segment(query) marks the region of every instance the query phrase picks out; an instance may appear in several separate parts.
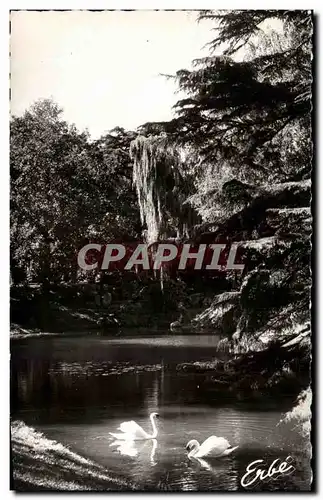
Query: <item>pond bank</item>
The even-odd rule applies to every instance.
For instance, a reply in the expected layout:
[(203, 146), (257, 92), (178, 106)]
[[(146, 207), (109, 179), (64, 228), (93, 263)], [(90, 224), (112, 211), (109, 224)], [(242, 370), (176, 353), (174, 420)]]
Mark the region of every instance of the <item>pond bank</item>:
[(269, 344), (264, 350), (252, 351), (238, 355), (231, 355), (229, 361), (218, 359), (208, 362), (183, 363), (177, 366), (177, 371), (191, 373), (202, 376), (201, 384), (207, 384), (209, 390), (220, 395), (230, 393), (235, 394), (238, 399), (259, 399), (284, 394), (293, 398), (297, 397), (299, 393), (307, 388), (310, 382), (310, 359), (308, 347), (305, 343), (289, 343), (276, 341)]
[(110, 473), (103, 467), (75, 453), (58, 442), (48, 439), (41, 433), (19, 421), (13, 421), (11, 425), (11, 489), (18, 491), (111, 491), (138, 490), (139, 487)]

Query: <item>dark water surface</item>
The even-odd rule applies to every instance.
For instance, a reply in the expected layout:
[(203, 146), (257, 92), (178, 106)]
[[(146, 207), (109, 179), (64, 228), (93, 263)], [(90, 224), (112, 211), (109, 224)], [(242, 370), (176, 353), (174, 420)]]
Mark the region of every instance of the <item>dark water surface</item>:
[[(153, 338), (138, 338), (110, 339), (97, 336), (87, 337), (22, 339), (11, 344), (11, 403), (12, 419), (21, 421), (83, 457), (90, 460), (125, 479), (152, 490), (221, 490), (242, 490), (240, 482), (250, 462), (263, 459), (266, 469), (275, 458), (284, 459), (290, 454), (295, 469), (293, 473), (253, 484), (249, 489), (304, 491), (310, 490), (310, 474), (309, 460), (304, 451), (304, 441), (292, 424), (278, 424), (283, 415), (292, 405), (287, 401), (262, 403), (244, 404), (229, 397), (219, 400), (212, 390), (212, 385), (204, 375), (195, 376), (175, 370), (178, 363), (200, 360), (210, 360), (216, 356), (218, 338), (214, 336), (172, 336), (166, 335)], [(192, 438), (202, 441), (211, 435), (224, 436), (234, 446), (239, 446), (237, 452), (226, 458), (198, 462), (187, 460), (185, 445)], [(150, 432), (149, 413), (154, 411), (160, 414), (158, 438), (154, 441), (114, 445), (109, 432), (114, 432), (121, 422), (134, 419)]]

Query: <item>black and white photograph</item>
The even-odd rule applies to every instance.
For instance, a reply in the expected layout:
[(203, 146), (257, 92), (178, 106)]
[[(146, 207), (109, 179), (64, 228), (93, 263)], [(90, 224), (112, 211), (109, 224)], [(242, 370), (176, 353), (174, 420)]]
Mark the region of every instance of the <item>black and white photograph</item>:
[(312, 412), (313, 372), (312, 331), (314, 118), (315, 17), (312, 10), (10, 10), (10, 451), (10, 489), (19, 492), (312, 492), (315, 478)]

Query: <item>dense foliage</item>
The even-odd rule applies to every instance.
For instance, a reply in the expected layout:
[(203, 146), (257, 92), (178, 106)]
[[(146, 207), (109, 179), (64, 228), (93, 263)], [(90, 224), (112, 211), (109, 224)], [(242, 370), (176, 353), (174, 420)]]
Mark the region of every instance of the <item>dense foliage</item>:
[[(235, 353), (263, 350), (271, 342), (302, 342), (301, 356), (309, 363), (308, 343), (303, 344), (310, 334), (309, 302), (311, 282), (310, 263), (311, 241), (311, 176), (312, 160), (311, 121), (312, 19), (309, 11), (201, 11), (198, 21), (213, 20), (216, 36), (209, 44), (210, 56), (192, 62), (192, 69), (182, 69), (172, 76), (184, 97), (175, 105), (175, 118), (169, 122), (145, 123), (134, 133), (117, 128), (95, 142), (61, 119), (61, 110), (51, 101), (39, 102), (21, 117), (13, 117), (11, 125), (11, 147), (12, 279), (14, 284), (37, 282), (47, 291), (54, 282), (75, 283), (90, 277), (81, 274), (76, 265), (76, 252), (86, 242), (128, 241), (143, 238), (149, 241), (166, 238), (210, 243), (223, 240), (237, 242), (244, 255), (245, 267), (244, 272), (219, 276), (171, 277), (161, 291), (155, 276), (106, 276), (111, 291), (114, 319), (122, 325), (138, 326), (145, 317), (145, 326), (155, 324), (156, 318), (179, 319), (172, 324), (172, 330), (220, 331), (224, 335), (223, 348)], [(290, 350), (289, 369), (294, 370), (293, 354)], [(282, 371), (287, 362), (282, 355)]]
[[(245, 254), (245, 273), (231, 281), (228, 275), (222, 301), (219, 288), (213, 304), (194, 319), (190, 326), (220, 329), (229, 324), (226, 334), (232, 335), (234, 350), (248, 349), (259, 338), (263, 339), (290, 332), (309, 331), (310, 265), (311, 203), (310, 184), (312, 151), (310, 127), (311, 123), (311, 79), (312, 19), (309, 11), (202, 11), (199, 16), (200, 23), (205, 19), (214, 21), (217, 37), (209, 43), (210, 56), (194, 61), (192, 70), (179, 70), (175, 76), (179, 89), (188, 96), (175, 105), (177, 116), (170, 122), (156, 125), (154, 135), (147, 138), (156, 141), (156, 131), (161, 129), (165, 143), (192, 150), (191, 172), (196, 179), (187, 201), (202, 218), (202, 224), (195, 226), (193, 238), (210, 243), (224, 238), (238, 242)], [(146, 129), (154, 131), (153, 124), (146, 125)], [(227, 294), (229, 281), (233, 296)]]
[(37, 103), (21, 117), (13, 117), (11, 124), (11, 255), (12, 263), (11, 270), (13, 282), (24, 281), (46, 283), (60, 281), (76, 281), (80, 278), (76, 262), (77, 251), (86, 243), (92, 240), (105, 242), (109, 239), (138, 236), (141, 229), (135, 195), (131, 189), (132, 169), (129, 156), (129, 145), (135, 134), (118, 129), (92, 143), (87, 134), (78, 132), (74, 126), (69, 126), (61, 117), (61, 111), (54, 102), (46, 100)]

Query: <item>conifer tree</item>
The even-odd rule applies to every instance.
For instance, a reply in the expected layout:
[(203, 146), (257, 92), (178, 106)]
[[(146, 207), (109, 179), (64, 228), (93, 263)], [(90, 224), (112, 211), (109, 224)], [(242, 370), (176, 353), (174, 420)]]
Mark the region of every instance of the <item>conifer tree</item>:
[[(226, 161), (238, 170), (245, 169), (250, 172), (274, 175), (278, 178), (299, 177), (309, 176), (311, 149), (309, 133), (311, 104), (311, 76), (312, 24), (311, 13), (307, 11), (269, 11), (205, 11), (200, 13), (199, 20), (213, 20), (217, 34), (216, 38), (209, 43), (210, 53), (208, 57), (194, 61), (194, 70), (179, 70), (175, 77), (181, 90), (189, 95), (176, 104), (177, 118), (172, 125), (179, 131), (174, 133), (181, 141), (195, 143), (205, 163)], [(277, 22), (285, 43), (269, 43), (265, 25), (268, 20)], [(284, 160), (293, 165), (286, 172), (283, 167)], [(291, 148), (289, 140), (291, 135), (297, 136), (297, 145), (295, 139)], [(220, 51), (222, 55), (215, 55), (215, 51)]]

